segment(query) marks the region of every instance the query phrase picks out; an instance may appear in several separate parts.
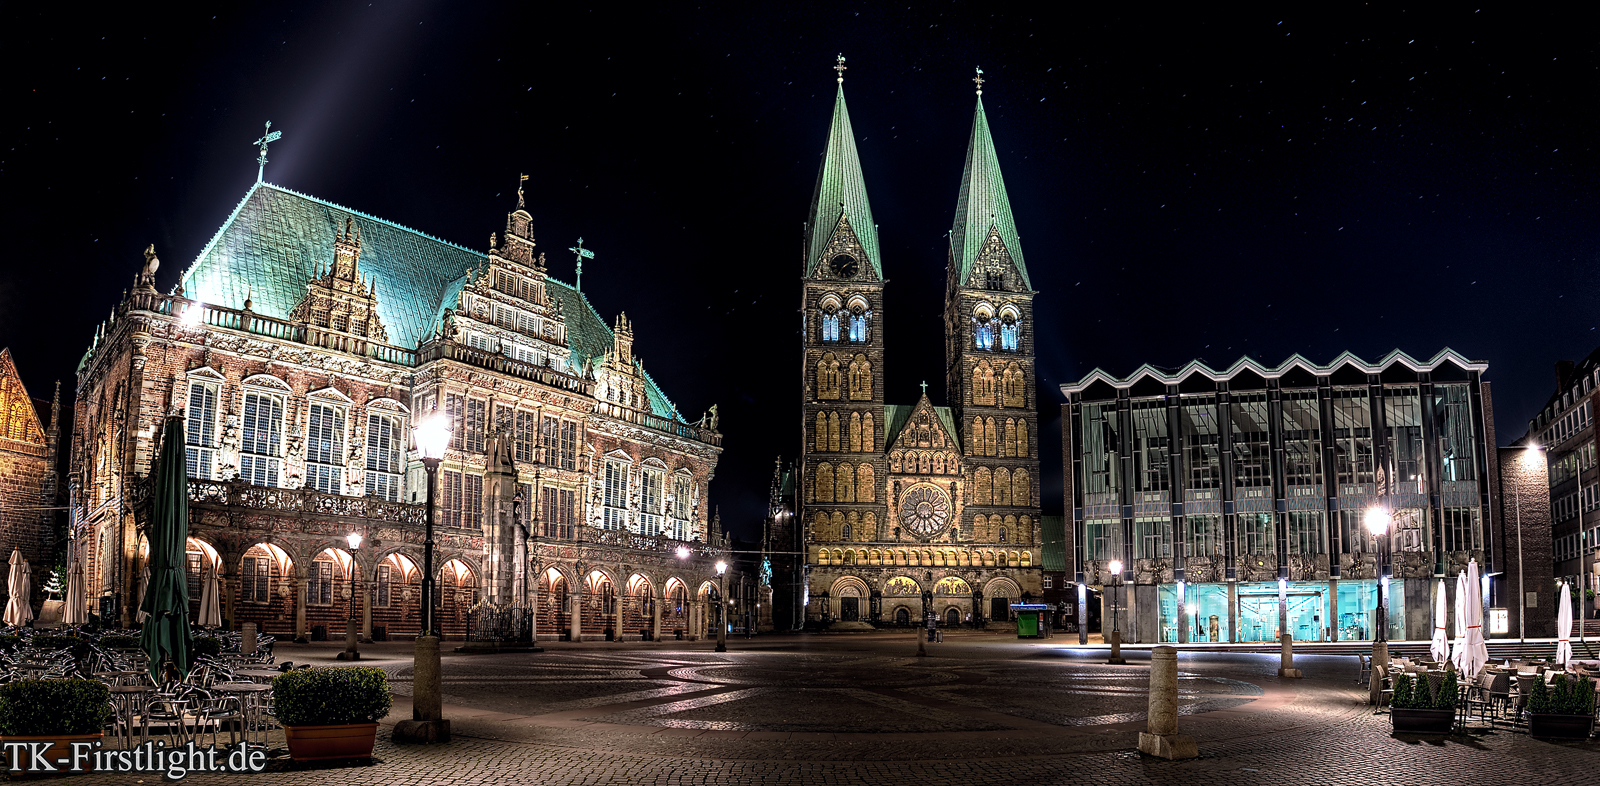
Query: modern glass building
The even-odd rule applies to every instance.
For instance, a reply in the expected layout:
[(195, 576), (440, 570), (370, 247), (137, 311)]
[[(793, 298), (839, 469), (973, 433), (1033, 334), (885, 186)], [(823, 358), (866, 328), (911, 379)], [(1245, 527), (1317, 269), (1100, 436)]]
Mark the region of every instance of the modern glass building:
[[(1489, 385), (1481, 379), (1488, 366), (1447, 349), (1425, 362), (1396, 351), (1374, 364), (1346, 353), (1323, 367), (1296, 356), (1273, 368), (1246, 357), (1221, 372), (1196, 361), (1175, 372), (1146, 365), (1121, 380), (1096, 369), (1077, 384), (1063, 385), (1067, 508), (1071, 511), (1068, 559), (1081, 590), (1103, 598), (1102, 627), (1135, 642), (1274, 642), (1283, 631), (1302, 641), (1375, 639), (1380, 587), (1388, 589), (1387, 639), (1431, 637), (1431, 601), (1440, 578), (1453, 577), (1474, 557), (1491, 574), (1491, 471), (1492, 418), (1486, 419)], [(1363, 523), (1373, 508), (1383, 509), (1393, 521), (1387, 537), (1373, 537)]]

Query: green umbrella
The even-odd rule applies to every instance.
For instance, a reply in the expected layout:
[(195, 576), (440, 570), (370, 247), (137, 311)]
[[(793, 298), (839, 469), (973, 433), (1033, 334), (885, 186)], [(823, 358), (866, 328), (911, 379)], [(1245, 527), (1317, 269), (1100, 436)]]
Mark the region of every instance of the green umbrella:
[(186, 675), (191, 638), (188, 619), (189, 603), (186, 572), (186, 548), (188, 529), (187, 475), (182, 417), (169, 417), (167, 421), (159, 459), (154, 470), (153, 507), (148, 536), (150, 579), (140, 610), (149, 615), (143, 626), (141, 645), (148, 657), (151, 675), (159, 684), (162, 656), (169, 657), (180, 673)]

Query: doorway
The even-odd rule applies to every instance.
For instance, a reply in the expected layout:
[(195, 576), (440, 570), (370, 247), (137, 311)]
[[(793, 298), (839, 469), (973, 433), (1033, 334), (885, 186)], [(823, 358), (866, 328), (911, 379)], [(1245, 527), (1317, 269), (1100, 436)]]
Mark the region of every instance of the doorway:
[(991, 598), (991, 621), (998, 622), (1006, 622), (1010, 620), (1009, 607), (1009, 599), (1001, 597)]
[(946, 619), (946, 623), (947, 627), (958, 627), (961, 623), (961, 617), (959, 609), (952, 607), (947, 610)]
[(895, 625), (903, 627), (909, 625), (909, 611), (903, 607), (899, 607), (895, 613)]
[(840, 599), (841, 609), (841, 620), (845, 622), (852, 622), (859, 621), (859, 598), (846, 596)]

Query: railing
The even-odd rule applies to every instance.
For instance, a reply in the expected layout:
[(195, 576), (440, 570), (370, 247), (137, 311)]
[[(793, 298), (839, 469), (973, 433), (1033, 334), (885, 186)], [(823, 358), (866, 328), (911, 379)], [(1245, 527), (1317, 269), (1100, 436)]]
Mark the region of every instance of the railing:
[(357, 497), (322, 493), (311, 489), (286, 489), (262, 486), (239, 482), (198, 480), (192, 479), (188, 482), (190, 504), (238, 507), (270, 511), (314, 513), (323, 516), (336, 516), (421, 526), (424, 522), (424, 506), (385, 501), (374, 497)]
[(611, 402), (601, 401), (597, 405), (597, 413), (605, 416), (643, 426), (654, 430), (707, 444), (721, 446), (721, 435), (718, 431), (693, 425), (686, 424), (642, 410), (626, 407)]
[(514, 643), (531, 644), (533, 639), (533, 616), (530, 610), (519, 608), (499, 608), (484, 605), (468, 610), (466, 625), (466, 642)]
[(663, 536), (648, 536), (625, 531), (612, 531), (581, 525), (573, 528), (573, 541), (583, 543), (629, 548), (644, 551), (672, 553), (681, 547), (687, 549), (692, 555), (703, 556), (714, 556), (722, 553), (720, 549), (710, 544), (698, 541), (681, 541)]
[(419, 350), (418, 357), (419, 365), (438, 360), (452, 360), (568, 390), (588, 396), (593, 396), (595, 382), (557, 370), (550, 366), (542, 366), (517, 360), (496, 352), (477, 349), (451, 340), (435, 340), (426, 344)]

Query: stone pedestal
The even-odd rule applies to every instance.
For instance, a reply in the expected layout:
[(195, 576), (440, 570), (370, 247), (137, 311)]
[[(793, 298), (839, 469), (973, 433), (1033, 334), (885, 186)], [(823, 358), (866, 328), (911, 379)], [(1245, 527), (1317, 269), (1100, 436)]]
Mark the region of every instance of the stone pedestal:
[(1166, 759), (1195, 758), (1198, 754), (1196, 743), (1192, 738), (1177, 733), (1177, 684), (1176, 649), (1170, 646), (1158, 646), (1153, 649), (1151, 658), (1147, 731), (1140, 733), (1138, 749), (1144, 753)]
[(1281, 637), (1281, 661), (1277, 676), (1288, 678), (1302, 678), (1301, 670), (1293, 667), (1292, 634), (1284, 633)]
[(1121, 654), (1121, 632), (1113, 630), (1107, 637), (1111, 645), (1111, 653), (1107, 663), (1120, 665), (1127, 663)]
[(442, 685), (439, 644), (440, 640), (435, 636), (419, 636), (415, 641), (413, 704), (413, 719), (396, 723), (393, 733), (394, 741), (426, 744), (448, 742), (451, 737), (450, 721), (442, 718)]

